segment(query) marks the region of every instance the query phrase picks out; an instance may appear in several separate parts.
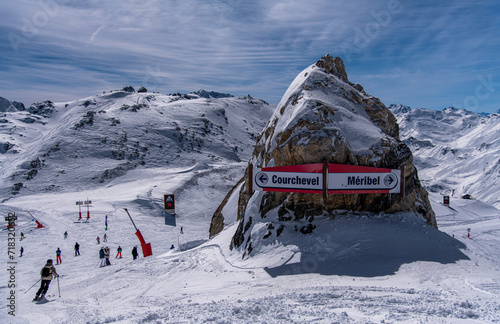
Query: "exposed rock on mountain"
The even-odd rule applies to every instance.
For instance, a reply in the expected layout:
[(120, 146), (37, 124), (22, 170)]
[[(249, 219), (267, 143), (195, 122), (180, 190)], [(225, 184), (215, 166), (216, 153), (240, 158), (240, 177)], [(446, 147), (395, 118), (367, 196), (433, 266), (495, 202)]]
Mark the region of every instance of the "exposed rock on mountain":
[(275, 107), (261, 100), (231, 97), (225, 98), (186, 98), (182, 96), (143, 92), (135, 93), (131, 87), (126, 87), (119, 91), (113, 91), (69, 102), (54, 103), (50, 101), (36, 102), (23, 111), (14, 110), (2, 113), (0, 117), (0, 189), (0, 202), (8, 199), (14, 195), (33, 194), (58, 191), (76, 190), (125, 181), (127, 173), (134, 170), (151, 169), (167, 169), (171, 166), (203, 169), (210, 164), (229, 164), (249, 160), (257, 134), (262, 129)]
[[(395, 194), (365, 194), (331, 195), (324, 202), (322, 195), (298, 193), (249, 191), (248, 167), (242, 182), (231, 191), (214, 215), (210, 230), (210, 236), (215, 235), (223, 229), (226, 218), (239, 220), (239, 225), (231, 243), (233, 247), (238, 247), (245, 243), (245, 254), (250, 253), (252, 249), (251, 232), (263, 222), (270, 223), (276, 229), (286, 226), (295, 226), (289, 220), (308, 220), (309, 224), (301, 227), (300, 231), (308, 233), (315, 231), (313, 221), (315, 216), (334, 216), (341, 211), (389, 213), (401, 211), (412, 211), (423, 216), (430, 225), (437, 227), (434, 213), (428, 200), (427, 193), (420, 185), (410, 149), (399, 138), (399, 128), (395, 118), (379, 99), (366, 94), (361, 86), (349, 82), (342, 59), (326, 55), (299, 74), (289, 87), (268, 123), (259, 136), (250, 163), (257, 167), (286, 166), (321, 162), (326, 159), (331, 163), (396, 169), (405, 166), (405, 197)], [(231, 214), (230, 208), (225, 209), (226, 203), (238, 199), (238, 209), (236, 217)]]
[(460, 197), (465, 193), (500, 208), (500, 199), (497, 194), (500, 189), (500, 115), (496, 113), (487, 115), (452, 107), (446, 108), (440, 111), (425, 109), (414, 109), (401, 105), (392, 105), (388, 108), (393, 112), (401, 128), (401, 138), (412, 150), (422, 183), (430, 191), (445, 195)]
[(10, 101), (2, 97), (0, 97), (0, 112), (8, 112), (23, 111), (26, 109), (23, 103), (15, 101)]

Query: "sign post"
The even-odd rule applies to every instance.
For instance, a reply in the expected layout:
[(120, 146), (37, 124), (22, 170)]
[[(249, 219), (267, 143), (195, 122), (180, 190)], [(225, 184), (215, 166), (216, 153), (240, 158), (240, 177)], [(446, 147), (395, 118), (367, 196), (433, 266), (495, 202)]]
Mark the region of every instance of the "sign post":
[(90, 217), (90, 213), (89, 208), (92, 203), (92, 201), (88, 200), (88, 197), (87, 200), (83, 202), (87, 207), (87, 221), (88, 221)]
[(392, 169), (369, 167), (355, 166), (335, 164), (329, 164), (328, 183), (328, 193), (335, 194), (356, 194), (379, 193), (400, 193), (401, 171), (400, 169)]
[(166, 213), (165, 214), (165, 225), (169, 225), (171, 221), (170, 217), (175, 217), (175, 195), (173, 194), (165, 194), (164, 197), (164, 209)]
[(175, 195), (173, 194), (165, 194), (164, 197), (164, 210), (170, 213), (175, 214)]
[(79, 206), (79, 218), (77, 219), (81, 220), (82, 218), (81, 206), (83, 205), (83, 201), (77, 201), (76, 204), (77, 205)]
[(385, 193), (401, 193), (402, 188), (404, 188), (402, 180), (403, 169), (395, 169), (333, 164), (325, 161), (323, 163), (309, 164), (291, 166), (255, 168), (250, 173), (252, 176), (252, 187), (256, 190), (268, 191), (291, 192), (322, 194), (326, 202), (328, 194), (362, 194)]
[(253, 173), (253, 188), (257, 190), (270, 191), (290, 192), (311, 193), (315, 193), (319, 194), (323, 193), (323, 163), (318, 163), (316, 164), (310, 164), (291, 166), (276, 167), (256, 168)]

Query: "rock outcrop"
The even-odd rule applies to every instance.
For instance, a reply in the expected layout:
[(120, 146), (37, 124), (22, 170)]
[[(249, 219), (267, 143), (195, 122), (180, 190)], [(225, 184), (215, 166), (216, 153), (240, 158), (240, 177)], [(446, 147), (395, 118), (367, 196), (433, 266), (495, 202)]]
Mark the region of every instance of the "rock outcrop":
[(7, 112), (22, 111), (26, 110), (26, 109), (23, 103), (15, 101), (10, 101), (2, 97), (0, 97), (0, 112)]
[[(313, 218), (317, 216), (335, 217), (339, 210), (346, 211), (360, 211), (392, 213), (402, 211), (412, 211), (423, 216), (429, 225), (437, 227), (434, 213), (428, 200), (427, 193), (420, 184), (414, 164), (411, 151), (399, 138), (399, 128), (395, 118), (380, 100), (365, 93), (362, 86), (349, 82), (343, 62), (340, 58), (326, 55), (298, 75), (286, 92), (270, 120), (259, 136), (251, 159), (248, 163), (256, 167), (267, 167), (317, 163), (327, 160), (331, 163), (397, 169), (404, 165), (405, 197), (395, 194), (351, 194), (329, 195), (325, 202), (322, 195), (299, 193), (249, 191), (248, 167), (242, 183), (236, 185), (214, 214), (210, 230), (211, 237), (223, 230), (225, 217), (234, 220), (235, 216), (227, 217), (223, 214), (237, 212), (238, 227), (233, 237), (231, 247), (239, 247), (245, 242), (245, 254), (251, 253), (252, 247), (249, 229), (259, 222), (275, 223), (274, 227), (280, 227), (283, 222), (306, 219), (310, 221), (310, 226), (304, 226), (300, 231), (307, 233), (314, 232)], [(227, 202), (235, 199), (235, 194), (239, 198), (237, 211), (225, 207)]]

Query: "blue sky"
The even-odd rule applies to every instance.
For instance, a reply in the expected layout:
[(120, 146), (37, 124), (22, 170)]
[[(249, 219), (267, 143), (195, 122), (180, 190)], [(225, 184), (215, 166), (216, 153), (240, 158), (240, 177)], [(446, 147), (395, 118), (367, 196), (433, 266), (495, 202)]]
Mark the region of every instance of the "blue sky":
[(203, 89), (259, 98), (277, 104), (288, 86), (298, 73), (327, 53), (343, 58), (351, 82), (361, 84), (369, 94), (380, 98), (385, 104), (398, 103), (417, 108), (442, 109), (451, 105), (479, 112), (496, 112), (500, 108), (500, 3), (496, 0), (487, 1), (369, 0), (352, 1), (326, 0), (204, 0), (109, 0), (105, 1), (47, 0), (19, 0), (4, 3), (0, 16), (0, 96), (28, 104), (46, 99), (57, 101), (73, 100), (129, 85), (163, 93), (188, 92)]

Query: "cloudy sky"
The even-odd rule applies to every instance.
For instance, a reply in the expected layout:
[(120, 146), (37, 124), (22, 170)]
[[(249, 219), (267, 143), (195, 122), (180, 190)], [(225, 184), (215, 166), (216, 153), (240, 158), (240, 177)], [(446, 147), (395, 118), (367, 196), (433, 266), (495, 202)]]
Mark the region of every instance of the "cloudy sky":
[(277, 104), (287, 87), (299, 72), (327, 53), (344, 59), (350, 81), (361, 84), (369, 94), (380, 98), (385, 104), (398, 103), (417, 108), (441, 109), (450, 106), (460, 107), (479, 112), (494, 112), (500, 109), (500, 3), (496, 0), (442, 0), (352, 0), (104, 0), (17, 0), (4, 2), (0, 14), (0, 96), (27, 104), (47, 99), (54, 101), (74, 100), (129, 85), (163, 93), (188, 92), (203, 89), (241, 95), (249, 95)]

